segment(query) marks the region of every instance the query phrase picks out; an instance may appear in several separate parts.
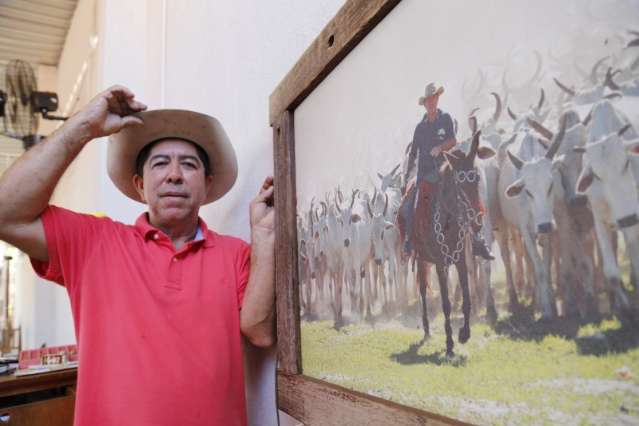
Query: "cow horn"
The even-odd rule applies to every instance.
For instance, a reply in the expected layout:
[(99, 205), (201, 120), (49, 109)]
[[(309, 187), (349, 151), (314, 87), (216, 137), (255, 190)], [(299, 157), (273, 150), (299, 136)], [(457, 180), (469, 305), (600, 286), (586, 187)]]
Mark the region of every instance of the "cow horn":
[(497, 123), (501, 115), (502, 111), (502, 104), (500, 96), (495, 92), (491, 92), (491, 94), (495, 99), (496, 103), (495, 107), (495, 111), (493, 115), (493, 123)]
[(575, 96), (575, 91), (571, 89), (570, 89), (559, 81), (557, 78), (553, 78), (553, 80), (558, 87), (565, 92), (571, 96)]
[(388, 206), (389, 198), (387, 193), (385, 193), (385, 203), (383, 212), (383, 216), (386, 217)]
[(481, 131), (478, 131), (474, 133), (473, 138), (468, 156), (467, 158), (470, 158), (473, 163), (477, 153), (480, 139)]
[(540, 98), (537, 107), (537, 111), (541, 110), (542, 107), (545, 101), (545, 92), (543, 88), (541, 88)]
[[(510, 145), (516, 140), (518, 133), (514, 133), (506, 142), (501, 143), (498, 147), (498, 157), (499, 159), (503, 159), (506, 154), (505, 153), (505, 152)], [(501, 160), (498, 161), (501, 163)]]
[(469, 114), (469, 117), (473, 116), (473, 115), (481, 109), (480, 107), (476, 107), (472, 109)]
[(553, 140), (554, 136), (553, 132), (548, 129), (540, 123), (533, 119), (529, 118), (527, 120), (528, 125), (544, 137), (549, 140)]
[(589, 79), (589, 77), (588, 72), (581, 67), (576, 58), (573, 58), (573, 65), (575, 69), (579, 75), (582, 79)]
[(588, 125), (592, 118), (592, 110), (590, 110), (586, 117), (584, 119), (582, 123), (583, 127), (588, 126)]
[(510, 92), (510, 88), (508, 85), (506, 75), (506, 71), (505, 69), (502, 75), (502, 87), (505, 93), (509, 93)]
[(606, 72), (605, 81), (604, 80), (604, 85), (608, 87), (612, 90), (620, 90), (620, 86), (616, 83), (615, 83), (613, 79), (614, 77), (620, 70), (615, 70), (617, 71), (613, 72), (611, 67), (609, 67)]
[(468, 92), (466, 79), (464, 82), (462, 86), (462, 91), (465, 96), (472, 97), (473, 95), (481, 93), (485, 84), (486, 80), (486, 77), (482, 70), (478, 68), (478, 72), (479, 80), (478, 86), (474, 93), (470, 93)]
[(518, 118), (516, 114), (514, 114), (510, 107), (507, 107), (507, 110), (508, 114), (513, 121), (517, 121)]
[(377, 189), (375, 185), (374, 189), (374, 193), (373, 196), (371, 200), (372, 203), (375, 204), (375, 202), (377, 195)]
[(337, 195), (339, 199), (339, 202), (342, 203), (344, 202), (343, 195), (343, 194), (340, 189), (338, 185), (337, 190)]
[(590, 75), (590, 82), (595, 86), (598, 82), (597, 73), (598, 75), (598, 69), (603, 62), (604, 62), (610, 57), (606, 56), (597, 61), (593, 66)]
[(626, 47), (628, 48), (631, 47), (635, 47), (639, 46), (639, 38), (636, 38), (628, 43)]
[[(543, 66), (541, 54), (536, 50), (533, 51), (536, 59), (536, 68), (534, 73), (531, 78), (520, 86), (519, 89), (527, 87), (538, 81), (542, 71)], [(502, 85), (506, 91), (510, 91), (510, 87), (508, 86), (507, 79), (507, 75), (505, 70), (502, 76)]]
[(477, 119), (475, 116), (471, 116), (468, 120), (469, 120), (469, 126), (472, 134), (476, 133), (477, 132), (478, 122), (477, 124)]
[(547, 151), (550, 145), (549, 141), (545, 139), (539, 138), (535, 138), (539, 144), (541, 144)]
[(567, 119), (566, 115), (562, 115), (560, 129), (554, 139), (552, 144), (546, 153), (546, 159), (552, 160), (556, 154), (563, 140), (565, 134), (567, 123)]
[(628, 130), (632, 127), (632, 124), (628, 123), (618, 131), (618, 136), (620, 137)]
[(360, 190), (354, 189), (352, 191), (352, 198), (351, 203), (349, 209), (352, 209), (354, 205), (355, 199), (356, 196), (359, 191)]
[(540, 75), (541, 77), (542, 68), (543, 70), (542, 56), (540, 52), (534, 49), (534, 53), (537, 61), (537, 65), (535, 73), (531, 79), (529, 81), (527, 85), (529, 85), (539, 80)]
[(325, 216), (328, 211), (328, 209), (327, 204), (323, 201), (321, 202), (322, 208), (322, 215)]
[(367, 209), (371, 218), (375, 217), (374, 216), (371, 206), (369, 201), (368, 200), (366, 201)]
[(523, 162), (515, 155), (510, 152), (510, 150), (508, 150), (506, 151), (510, 159), (510, 160), (517, 169), (520, 170), (523, 166)]
[(313, 203), (314, 197), (311, 203), (309, 211), (309, 224), (312, 225), (313, 223), (313, 209), (314, 211), (313, 204)]
[(393, 175), (395, 174), (401, 165), (401, 163), (399, 163), (391, 170), (390, 174)]

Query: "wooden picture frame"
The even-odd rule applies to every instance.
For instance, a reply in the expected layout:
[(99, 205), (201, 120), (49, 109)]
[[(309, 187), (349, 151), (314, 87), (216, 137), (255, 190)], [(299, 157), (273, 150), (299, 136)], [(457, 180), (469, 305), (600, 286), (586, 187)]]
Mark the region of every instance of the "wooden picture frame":
[(443, 416), (404, 406), (303, 375), (301, 359), (301, 345), (296, 216), (295, 145), (294, 129), (295, 123), (295, 110), (304, 100), (359, 43), (386, 17), (401, 0), (348, 0), (322, 31), (270, 96), (269, 120), (273, 130), (274, 152), (276, 222), (276, 297), (278, 350), (279, 363), (277, 392), (279, 409), (308, 425), (375, 425), (379, 424), (410, 425), (433, 425), (466, 424)]

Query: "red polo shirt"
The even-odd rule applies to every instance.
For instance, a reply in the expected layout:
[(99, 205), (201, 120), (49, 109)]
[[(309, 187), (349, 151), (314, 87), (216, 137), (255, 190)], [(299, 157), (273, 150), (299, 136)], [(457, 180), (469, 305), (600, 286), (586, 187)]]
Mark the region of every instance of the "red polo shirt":
[(201, 240), (189, 242), (177, 251), (166, 235), (149, 224), (145, 213), (141, 215), (134, 226), (49, 206), (41, 216), (46, 235), (49, 263), (32, 260), (33, 267), (40, 276), (65, 286), (70, 298), (79, 352), (79, 366), (75, 421), (76, 426), (126, 425), (147, 426), (174, 425), (246, 425), (243, 363), (240, 337), (239, 312), (249, 275), (250, 246), (241, 240), (215, 233), (200, 219)]

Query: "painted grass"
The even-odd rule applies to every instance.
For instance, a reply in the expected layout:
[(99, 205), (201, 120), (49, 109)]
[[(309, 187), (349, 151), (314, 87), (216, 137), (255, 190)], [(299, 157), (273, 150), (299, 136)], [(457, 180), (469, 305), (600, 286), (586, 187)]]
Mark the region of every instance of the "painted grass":
[(579, 353), (578, 339), (593, 338), (618, 330), (621, 325), (615, 321), (605, 321), (597, 325), (590, 324), (579, 329), (575, 339), (546, 335), (536, 339), (516, 340), (498, 334), (485, 324), (473, 324), (471, 340), (465, 345), (455, 344), (456, 355), (452, 360), (445, 357), (445, 336), (439, 318), (432, 322), (432, 338), (420, 345), (423, 332), (419, 329), (410, 329), (396, 322), (376, 326), (353, 324), (336, 331), (330, 321), (302, 322), (302, 354), (304, 374), (397, 402), (478, 424), (639, 424), (639, 347), (624, 348), (622, 352), (597, 355), (584, 355)]

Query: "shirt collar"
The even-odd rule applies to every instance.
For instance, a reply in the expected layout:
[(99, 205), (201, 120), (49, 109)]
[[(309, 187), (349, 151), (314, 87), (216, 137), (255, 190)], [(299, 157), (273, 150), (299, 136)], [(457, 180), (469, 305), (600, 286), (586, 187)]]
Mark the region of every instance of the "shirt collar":
[[(150, 224), (148, 218), (148, 213), (144, 211), (137, 219), (135, 223), (135, 227), (147, 241), (148, 240), (153, 238), (157, 235), (162, 233), (160, 230)], [(198, 217), (198, 228), (193, 242), (204, 241), (204, 247), (210, 247), (214, 246), (215, 234), (213, 231), (210, 232), (204, 220), (200, 217)]]
[[(442, 113), (441, 109), (437, 108), (436, 115), (436, 117), (434, 121), (432, 122), (438, 121)], [(432, 123), (428, 121), (428, 113), (426, 112), (423, 117), (423, 121), (430, 123)]]

